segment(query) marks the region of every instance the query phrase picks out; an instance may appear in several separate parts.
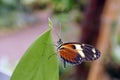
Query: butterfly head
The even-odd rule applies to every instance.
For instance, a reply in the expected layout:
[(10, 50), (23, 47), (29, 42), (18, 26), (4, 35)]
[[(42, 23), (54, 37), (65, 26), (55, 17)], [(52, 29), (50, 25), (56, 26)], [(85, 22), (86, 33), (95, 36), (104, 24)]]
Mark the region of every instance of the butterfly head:
[(63, 43), (61, 39), (60, 38), (57, 42), (58, 46), (62, 44)]
[(59, 50), (63, 43), (61, 38), (59, 38), (59, 40), (57, 42), (58, 46), (57, 44), (57, 50)]

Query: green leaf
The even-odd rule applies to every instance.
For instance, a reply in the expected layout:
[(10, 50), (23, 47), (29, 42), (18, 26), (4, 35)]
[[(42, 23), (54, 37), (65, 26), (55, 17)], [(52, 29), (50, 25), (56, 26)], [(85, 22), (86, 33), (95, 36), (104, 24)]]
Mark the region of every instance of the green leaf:
[(51, 34), (51, 29), (53, 28), (51, 28), (43, 34), (30, 46), (21, 59), (17, 65), (15, 70), (14, 71), (10, 80), (57, 80), (59, 79), (58, 64), (58, 60), (56, 55), (52, 56), (51, 55), (55, 54), (54, 46), (50, 44), (53, 44), (53, 42)]

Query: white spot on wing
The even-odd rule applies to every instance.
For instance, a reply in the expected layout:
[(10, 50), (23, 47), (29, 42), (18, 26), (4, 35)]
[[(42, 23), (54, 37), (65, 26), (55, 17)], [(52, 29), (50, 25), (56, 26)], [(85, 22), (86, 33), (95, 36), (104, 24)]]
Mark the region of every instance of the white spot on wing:
[(83, 52), (84, 51), (78, 50), (77, 50), (79, 54), (80, 54), (82, 58), (85, 58), (85, 56)]
[(84, 50), (80, 47), (82, 46), (78, 44), (75, 44), (76, 49), (82, 58), (85, 58), (85, 56), (82, 50)]
[(92, 49), (92, 52), (95, 53), (96, 53), (96, 51), (93, 47)]
[(97, 57), (94, 53), (94, 57), (96, 58)]
[(85, 46), (85, 44), (82, 44), (82, 46)]
[(81, 45), (77, 44), (75, 44), (76, 49), (79, 50), (83, 50), (81, 47)]
[(96, 53), (96, 52), (95, 48), (92, 48), (92, 52), (94, 53), (94, 58), (96, 58), (97, 57), (95, 53)]

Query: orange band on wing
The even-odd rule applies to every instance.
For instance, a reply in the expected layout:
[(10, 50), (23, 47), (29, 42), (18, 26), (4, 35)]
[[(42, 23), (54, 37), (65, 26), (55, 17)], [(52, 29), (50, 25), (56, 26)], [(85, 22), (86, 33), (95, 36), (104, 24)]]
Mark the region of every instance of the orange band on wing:
[(60, 56), (66, 60), (70, 61), (71, 62), (76, 62), (75, 58), (77, 58), (79, 54), (77, 54), (77, 52), (72, 49), (68, 48), (64, 48), (64, 49), (59, 50), (60, 54)]

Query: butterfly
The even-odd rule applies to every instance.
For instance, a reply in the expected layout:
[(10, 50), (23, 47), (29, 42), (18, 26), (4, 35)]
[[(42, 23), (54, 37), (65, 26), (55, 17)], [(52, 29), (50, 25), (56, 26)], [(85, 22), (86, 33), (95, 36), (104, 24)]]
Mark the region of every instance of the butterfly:
[(97, 60), (100, 56), (100, 51), (96, 48), (91, 45), (78, 43), (77, 42), (73, 42), (63, 43), (61, 39), (58, 39), (60, 40), (56, 43), (58, 44), (57, 47), (57, 51), (61, 58), (63, 59), (64, 67), (66, 67), (66, 63), (75, 64), (81, 64), (83, 62), (88, 61), (92, 61)]

